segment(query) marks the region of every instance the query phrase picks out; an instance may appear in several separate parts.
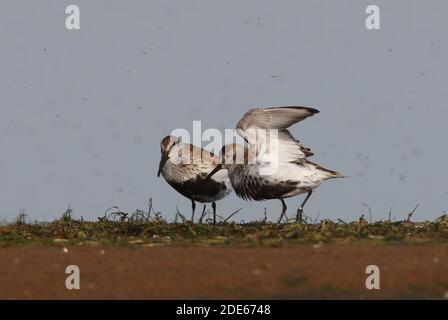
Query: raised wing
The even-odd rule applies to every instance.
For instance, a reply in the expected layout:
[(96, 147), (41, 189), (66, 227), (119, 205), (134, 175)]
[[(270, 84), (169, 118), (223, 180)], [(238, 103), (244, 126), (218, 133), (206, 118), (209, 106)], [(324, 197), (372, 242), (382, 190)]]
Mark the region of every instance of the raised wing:
[(296, 123), (301, 121), (319, 112), (315, 108), (291, 106), (285, 107), (277, 107), (260, 109), (260, 108), (251, 109), (241, 118), (237, 125), (237, 129), (245, 130), (251, 127), (267, 129), (275, 128), (278, 129), (285, 129)]
[(318, 110), (306, 107), (298, 107), (290, 106), (288, 107), (278, 107), (262, 109), (252, 109), (247, 112), (237, 124), (237, 132), (253, 147), (255, 147), (263, 161), (293, 162), (302, 160), (306, 157), (314, 155), (309, 148), (304, 147), (299, 141), (295, 139), (287, 129), (288, 127), (309, 117), (319, 112)]

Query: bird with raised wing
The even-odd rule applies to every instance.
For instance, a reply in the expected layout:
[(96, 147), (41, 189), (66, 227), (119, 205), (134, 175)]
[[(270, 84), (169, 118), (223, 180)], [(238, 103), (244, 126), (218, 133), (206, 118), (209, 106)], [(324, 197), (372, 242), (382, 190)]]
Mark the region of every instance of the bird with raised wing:
[(271, 199), (279, 199), (282, 204), (282, 211), (278, 220), (279, 224), (286, 213), (287, 207), (284, 199), (303, 194), (307, 195), (297, 210), (296, 222), (303, 222), (303, 209), (314, 189), (320, 185), (325, 180), (345, 177), (341, 174), (325, 168), (306, 159), (314, 153), (295, 139), (287, 129), (292, 125), (318, 113), (316, 109), (305, 107), (288, 106), (290, 107), (257, 108), (248, 111), (237, 124), (237, 133), (250, 145), (246, 147), (238, 144), (232, 144), (224, 146), (221, 151), (221, 162), (208, 174), (208, 178), (212, 177), (223, 169), (227, 169), (229, 178), (237, 196), (243, 199), (261, 201)]
[(224, 171), (214, 176), (210, 179), (206, 179), (207, 174), (220, 163), (220, 158), (205, 150), (191, 144), (183, 143), (181, 138), (169, 135), (163, 138), (160, 145), (161, 151), (161, 158), (157, 175), (158, 177), (162, 175), (170, 186), (184, 196), (191, 200), (192, 206), (192, 212), (191, 221), (194, 222), (194, 217), (196, 205), (196, 201), (202, 203), (212, 203), (213, 215), (213, 223), (216, 223), (216, 201), (222, 199), (231, 192), (231, 187), (227, 172)]

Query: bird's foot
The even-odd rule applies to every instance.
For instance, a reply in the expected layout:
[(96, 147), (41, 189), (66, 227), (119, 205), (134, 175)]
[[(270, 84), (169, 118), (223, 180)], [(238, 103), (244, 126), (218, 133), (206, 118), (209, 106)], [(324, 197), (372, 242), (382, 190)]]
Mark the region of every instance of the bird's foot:
[(277, 224), (281, 224), (281, 220), (283, 219), (283, 215), (281, 215), (278, 220), (277, 223)]
[(277, 222), (277, 224), (281, 224), (281, 222), (283, 219), (284, 217), (287, 223), (288, 221), (288, 215), (287, 217), (286, 213), (282, 213)]

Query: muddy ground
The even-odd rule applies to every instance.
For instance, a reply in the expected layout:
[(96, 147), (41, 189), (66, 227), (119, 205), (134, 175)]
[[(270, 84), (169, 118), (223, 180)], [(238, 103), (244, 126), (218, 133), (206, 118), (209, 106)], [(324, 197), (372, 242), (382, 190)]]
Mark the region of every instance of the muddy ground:
[[(55, 247), (32, 246), (0, 248), (0, 299), (204, 299), (261, 299), (269, 298), (304, 299), (343, 299), (347, 298), (364, 299), (391, 298), (448, 298), (448, 245), (397, 245), (353, 244), (309, 244), (271, 248), (262, 247), (256, 248), (212, 247), (191, 246), (139, 248), (107, 247)], [(65, 285), (66, 277), (65, 270), (68, 265), (77, 265), (80, 269), (80, 290), (67, 290)], [(367, 265), (377, 265), (380, 269), (380, 290), (367, 290), (365, 286)]]

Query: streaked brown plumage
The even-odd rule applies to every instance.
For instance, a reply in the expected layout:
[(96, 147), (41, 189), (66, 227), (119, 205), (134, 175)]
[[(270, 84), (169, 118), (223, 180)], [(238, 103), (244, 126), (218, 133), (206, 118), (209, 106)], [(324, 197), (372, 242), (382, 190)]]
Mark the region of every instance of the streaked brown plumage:
[(206, 203), (211, 202), (213, 210), (213, 221), (216, 222), (216, 205), (215, 201), (222, 199), (231, 192), (230, 182), (226, 172), (223, 173), (210, 179), (204, 179), (207, 175), (214, 167), (220, 163), (220, 158), (205, 150), (191, 144), (184, 144), (179, 137), (167, 136), (161, 140), (161, 158), (159, 166), (158, 176), (162, 175), (170, 186), (184, 196), (190, 199), (192, 203), (192, 215), (191, 220), (194, 221), (194, 217), (196, 202)]

